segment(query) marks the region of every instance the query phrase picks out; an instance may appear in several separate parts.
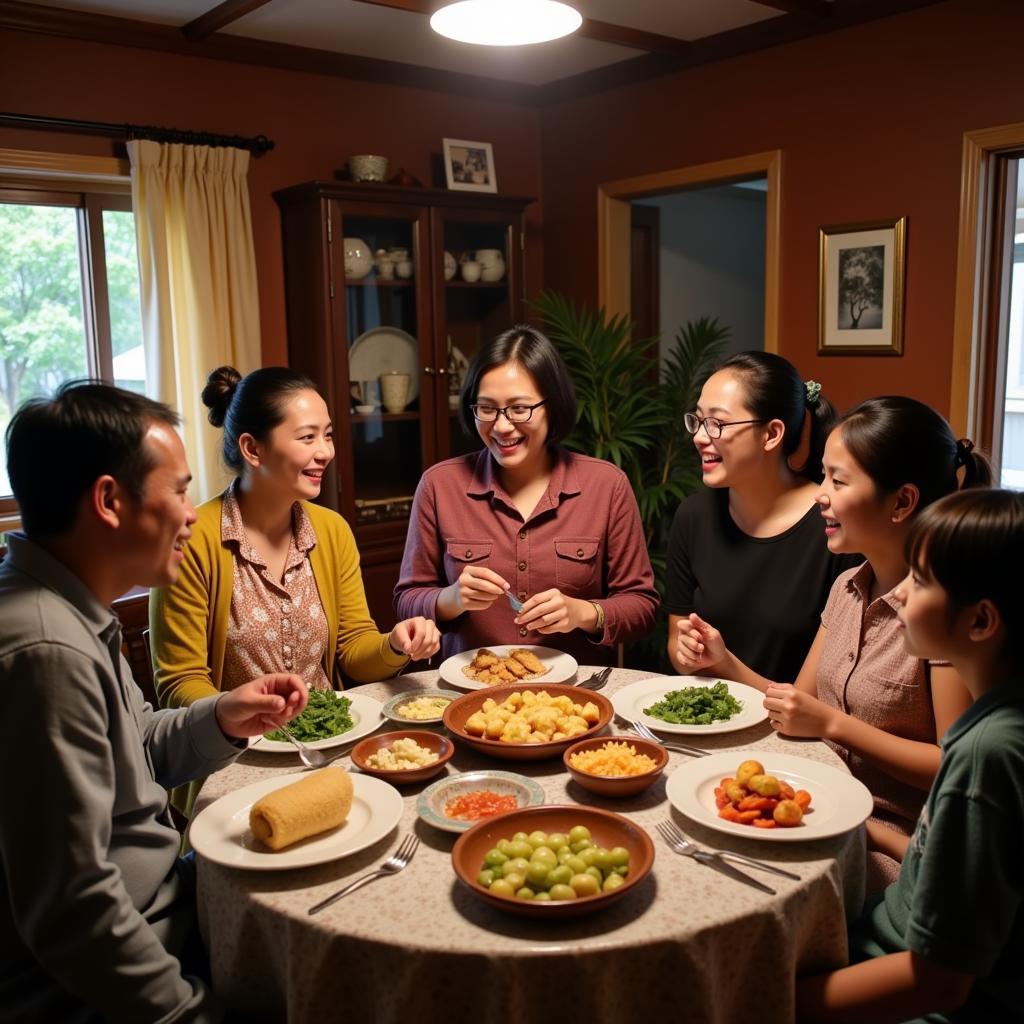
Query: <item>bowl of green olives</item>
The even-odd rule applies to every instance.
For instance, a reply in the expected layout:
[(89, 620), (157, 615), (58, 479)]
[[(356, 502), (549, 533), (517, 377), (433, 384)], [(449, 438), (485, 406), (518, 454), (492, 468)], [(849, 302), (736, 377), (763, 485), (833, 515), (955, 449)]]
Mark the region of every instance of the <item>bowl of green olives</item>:
[(572, 917), (590, 913), (621, 899), (638, 886), (649, 873), (654, 862), (654, 846), (648, 833), (626, 817), (606, 810), (579, 805), (554, 805), (519, 809), (482, 821), (461, 835), (452, 849), (452, 863), (457, 876), (475, 896), (502, 910), (525, 917)]

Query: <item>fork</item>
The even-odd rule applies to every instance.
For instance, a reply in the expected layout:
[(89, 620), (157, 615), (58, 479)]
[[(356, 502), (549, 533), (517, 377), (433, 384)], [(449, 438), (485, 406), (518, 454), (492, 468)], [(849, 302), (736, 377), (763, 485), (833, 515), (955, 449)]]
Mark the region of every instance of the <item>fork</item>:
[[(713, 851), (705, 851), (709, 856), (729, 860), (776, 874), (800, 882), (800, 876), (771, 864), (740, 854), (729, 851)], [(671, 836), (674, 843), (683, 850), (699, 850), (681, 831), (673, 821), (668, 820), (658, 826), (664, 837)]]
[(663, 822), (658, 822), (656, 828), (666, 843), (675, 853), (690, 857), (705, 866), (709, 866), (731, 878), (741, 881), (759, 890), (772, 895), (777, 894), (775, 890), (735, 868), (723, 860), (718, 854), (700, 850), (688, 842), (682, 843), (677, 841), (671, 829)]
[(637, 720), (628, 720), (631, 729), (640, 737), (652, 741), (672, 750), (696, 757), (708, 756), (708, 751), (688, 746), (673, 740), (665, 740), (656, 734), (645, 724)]
[(510, 590), (506, 590), (505, 594), (513, 611), (517, 614), (521, 612), (524, 606), (522, 602), (517, 599)]
[(576, 684), (576, 687), (595, 691), (603, 688), (606, 684), (612, 671), (612, 667), (610, 666), (593, 674), (589, 677)]
[(372, 881), (390, 874), (395, 874), (403, 870), (409, 863), (413, 857), (419, 845), (419, 838), (414, 835), (408, 835), (403, 841), (396, 852), (389, 858), (376, 870), (354, 881), (344, 888), (309, 908), (308, 915), (314, 915), (359, 888)]

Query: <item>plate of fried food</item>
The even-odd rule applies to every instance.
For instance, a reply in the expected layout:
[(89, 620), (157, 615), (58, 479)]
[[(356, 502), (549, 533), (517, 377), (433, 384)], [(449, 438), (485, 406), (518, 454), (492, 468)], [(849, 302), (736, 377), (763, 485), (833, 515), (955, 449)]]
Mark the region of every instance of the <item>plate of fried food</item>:
[(441, 679), (457, 689), (468, 691), (493, 686), (503, 686), (534, 682), (561, 683), (573, 678), (579, 665), (572, 656), (548, 647), (520, 645), (499, 645), (491, 647), (474, 648), (452, 656), (442, 663), (439, 670)]
[(676, 768), (665, 787), (669, 803), (687, 817), (714, 830), (751, 839), (779, 842), (807, 841), (839, 835), (857, 827), (871, 815), (874, 801), (868, 789), (845, 769), (795, 755), (753, 750), (730, 750), (695, 759)]

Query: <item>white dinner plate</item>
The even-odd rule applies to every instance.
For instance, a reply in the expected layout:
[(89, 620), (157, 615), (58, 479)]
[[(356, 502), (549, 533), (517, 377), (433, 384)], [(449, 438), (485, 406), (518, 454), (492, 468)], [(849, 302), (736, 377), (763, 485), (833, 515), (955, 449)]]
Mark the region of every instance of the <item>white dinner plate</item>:
[(349, 381), (376, 380), (382, 374), (394, 372), (407, 374), (409, 378), (408, 402), (412, 402), (419, 393), (419, 367), (418, 344), (415, 338), (400, 328), (388, 326), (380, 326), (367, 331), (356, 338), (349, 350)]
[[(334, 691), (337, 697), (346, 696), (350, 701), (350, 716), (354, 723), (352, 728), (335, 736), (320, 740), (304, 743), (312, 749), (323, 749), (341, 746), (368, 735), (376, 730), (383, 723), (382, 710), (382, 702), (368, 696), (350, 691)], [(253, 749), (261, 753), (275, 753), (297, 755), (297, 748), (288, 741), (278, 741), (260, 737), (252, 745)]]
[[(842, 834), (862, 824), (872, 813), (873, 799), (869, 790), (846, 770), (794, 755), (742, 749), (718, 753), (686, 762), (675, 769), (666, 784), (666, 795), (670, 803), (685, 816), (711, 829), (749, 839), (773, 842), (809, 841)], [(719, 817), (714, 792), (722, 778), (734, 775), (740, 764), (749, 759), (760, 761), (767, 772), (788, 783), (795, 789), (806, 789), (811, 795), (811, 804), (799, 827), (764, 829), (727, 821)]]
[(257, 870), (277, 870), (310, 866), (346, 857), (371, 845), (387, 835), (401, 820), (404, 805), (400, 793), (391, 785), (371, 776), (352, 773), (353, 803), (346, 822), (338, 828), (324, 835), (312, 837), (293, 846), (276, 852), (265, 847), (254, 838), (249, 827), (249, 812), (254, 802), (264, 795), (301, 778), (306, 773), (294, 773), (266, 778), (224, 795), (202, 810), (192, 822), (188, 833), (189, 841), (199, 855), (225, 866)]
[[(750, 686), (738, 682), (709, 677), (683, 676), (659, 676), (637, 682), (623, 688), (610, 695), (616, 714), (625, 719), (641, 721), (654, 731), (668, 733), (701, 734), (725, 733), (746, 728), (764, 721), (767, 717), (767, 710), (763, 707), (764, 694)], [(725, 682), (730, 693), (742, 706), (742, 710), (727, 720), (714, 722), (708, 725), (690, 725), (669, 723), (644, 713), (644, 709), (661, 700), (667, 693), (689, 687), (710, 686), (718, 682)]]
[[(577, 671), (578, 663), (573, 657), (565, 653), (546, 647), (523, 644), (487, 645), (487, 649), (500, 656), (506, 656), (512, 649), (525, 649), (531, 651), (549, 668), (544, 675), (529, 679), (519, 680), (523, 684), (562, 683), (572, 679)], [(470, 664), (480, 648), (474, 648), (449, 657), (442, 663), (439, 670), (441, 679), (457, 689), (468, 691), (488, 688), (487, 685), (471, 679), (463, 673), (462, 668)]]

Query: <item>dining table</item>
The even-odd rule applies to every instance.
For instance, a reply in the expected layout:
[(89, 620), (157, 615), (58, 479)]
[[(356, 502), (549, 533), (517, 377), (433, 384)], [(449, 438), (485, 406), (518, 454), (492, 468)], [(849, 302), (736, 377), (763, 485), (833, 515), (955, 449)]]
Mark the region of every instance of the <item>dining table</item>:
[[(512, 1024), (576, 1020), (599, 1024), (669, 1021), (720, 1024), (791, 1022), (794, 1018), (794, 976), (843, 966), (847, 959), (847, 926), (861, 911), (865, 879), (865, 834), (862, 824), (836, 836), (801, 842), (767, 842), (725, 834), (683, 816), (666, 799), (666, 780), (691, 757), (672, 751), (666, 772), (649, 789), (629, 798), (598, 797), (571, 780), (560, 759), (502, 762), (457, 743), (448, 774), (484, 768), (514, 770), (539, 782), (547, 804), (583, 804), (621, 813), (651, 834), (657, 852), (651, 873), (619, 901), (587, 916), (564, 919), (514, 916), (483, 901), (456, 877), (450, 855), (458, 835), (436, 829), (417, 816), (417, 796), (431, 781), (401, 787), (403, 809), (397, 826), (372, 846), (331, 862), (279, 872), (228, 867), (197, 855), (199, 923), (209, 952), (213, 986), (237, 1020), (317, 1024), (337, 1020), (383, 1024)], [(786, 752), (846, 770), (840, 759), (824, 742), (786, 739), (764, 721), (739, 731), (676, 737), (710, 752), (735, 751), (737, 764), (753, 752)], [(702, 848), (731, 850), (768, 861), (799, 875), (799, 882), (743, 868), (777, 892), (771, 896), (669, 849), (655, 827), (669, 818)], [(302, 769), (295, 755), (260, 753), (258, 744), (204, 782), (196, 812), (245, 785)], [(408, 868), (365, 886), (312, 917), (308, 908), (384, 861), (411, 832), (422, 840)], [(438, 671), (419, 671), (353, 689), (377, 700), (439, 686)], [(603, 692), (607, 695), (656, 673), (616, 668)], [(609, 730), (626, 735), (627, 724), (616, 717)], [(401, 727), (382, 719), (380, 731)]]

